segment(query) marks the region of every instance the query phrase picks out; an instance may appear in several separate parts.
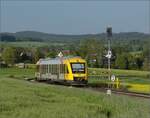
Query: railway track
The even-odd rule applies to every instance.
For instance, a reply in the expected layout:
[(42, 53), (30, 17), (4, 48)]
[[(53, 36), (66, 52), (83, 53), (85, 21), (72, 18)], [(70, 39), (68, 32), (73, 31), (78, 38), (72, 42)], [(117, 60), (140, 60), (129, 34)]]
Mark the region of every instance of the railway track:
[[(113, 89), (110, 91), (114, 94), (123, 95), (125, 95), (133, 97), (138, 97), (150, 99), (150, 94), (139, 93), (135, 92), (123, 91)], [(95, 91), (105, 92), (106, 94), (107, 88), (88, 88)]]
[[(121, 95), (125, 95), (134, 97), (138, 97), (150, 99), (150, 94), (141, 93), (133, 92), (132, 92), (125, 90), (111, 89), (111, 93)], [(106, 93), (108, 89), (109, 88), (104, 87), (96, 86), (98, 85), (94, 86), (93, 85), (91, 86), (92, 85), (82, 86), (78, 85), (80, 86), (72, 86), (75, 87), (80, 88), (87, 89), (95, 91), (103, 92)]]
[[(150, 94), (141, 93), (133, 92), (125, 91), (121, 90), (111, 89), (111, 93), (121, 95), (125, 95), (133, 97), (138, 97), (143, 98), (150, 99)], [(90, 90), (102, 92), (106, 93), (107, 89), (108, 88), (100, 87), (93, 87), (92, 85), (92, 87), (88, 85), (87, 86), (77, 85), (73, 85), (72, 87), (80, 88), (85, 89), (89, 89)]]
[(141, 97), (150, 99), (150, 95), (146, 94), (142, 94), (133, 92), (129, 92), (117, 91), (112, 91), (113, 93), (118, 94), (126, 95), (130, 96)]
[[(105, 94), (108, 88), (99, 86), (95, 85), (97, 86), (85, 85), (86, 86), (82, 85), (71, 85), (59, 83), (53, 83), (46, 81), (42, 81), (42, 83), (50, 84), (61, 85), (70, 86), (78, 88), (87, 89), (95, 91), (104, 92)], [(148, 94), (133, 92), (125, 91), (121, 90), (111, 89), (111, 93), (121, 95), (125, 95), (135, 97), (145, 98), (150, 99), (150, 94)], [(35, 83), (35, 80), (31, 79), (29, 80), (27, 80), (33, 82), (34, 81)], [(37, 80), (36, 82), (38, 82)]]

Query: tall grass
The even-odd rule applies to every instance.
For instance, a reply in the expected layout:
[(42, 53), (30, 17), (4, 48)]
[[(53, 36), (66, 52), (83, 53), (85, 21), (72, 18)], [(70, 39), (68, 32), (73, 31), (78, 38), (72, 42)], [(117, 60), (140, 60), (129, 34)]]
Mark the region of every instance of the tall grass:
[(50, 85), (37, 83), (33, 83), (21, 80), (15, 79), (1, 78), (0, 81), (0, 118), (149, 118), (150, 114), (149, 109), (149, 100), (147, 99), (135, 98), (124, 96), (115, 96), (117, 95), (107, 96), (105, 93), (95, 92), (78, 88), (75, 88), (59, 86)]
[(8, 77), (12, 78), (10, 77), (22, 78), (20, 79), (27, 77), (34, 77), (35, 71), (35, 69), (29, 68), (22, 69), (20, 68), (0, 68), (0, 78)]

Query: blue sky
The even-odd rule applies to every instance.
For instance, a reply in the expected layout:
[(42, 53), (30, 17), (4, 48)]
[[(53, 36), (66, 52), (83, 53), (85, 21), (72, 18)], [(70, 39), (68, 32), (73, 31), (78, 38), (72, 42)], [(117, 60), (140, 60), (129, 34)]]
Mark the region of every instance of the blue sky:
[(149, 1), (119, 1), (91, 1), (36, 1), (6, 1), (2, 0), (1, 3), (1, 18), (0, 16), (1, 23), (0, 27), (2, 32), (11, 32), (24, 31), (28, 30), (59, 34), (92, 34), (105, 32), (106, 27), (110, 25), (113, 27), (113, 32), (139, 32), (150, 33), (150, 16), (149, 9), (150, 5)]

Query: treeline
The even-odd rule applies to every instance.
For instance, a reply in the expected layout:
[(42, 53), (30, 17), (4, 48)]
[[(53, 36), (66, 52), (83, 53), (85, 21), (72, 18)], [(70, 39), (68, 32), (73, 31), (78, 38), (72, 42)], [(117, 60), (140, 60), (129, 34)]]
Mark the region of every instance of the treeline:
[[(112, 55), (113, 55), (111, 59), (111, 67), (117, 69), (129, 69), (146, 70), (150, 70), (150, 49), (149, 47), (150, 41), (146, 41), (142, 46), (141, 44), (140, 51), (138, 47), (135, 51), (135, 49), (131, 49), (135, 46), (130, 44), (132, 43), (130, 42), (127, 43), (129, 44), (119, 45), (114, 45), (110, 48), (112, 48)], [(95, 40), (83, 40), (80, 44), (79, 48), (76, 50), (78, 55), (79, 55), (86, 59), (88, 63), (89, 67), (96, 67), (107, 68), (107, 59), (105, 56), (107, 53), (107, 42), (103, 42)]]
[[(36, 47), (31, 48), (13, 47), (1, 47), (0, 54), (1, 52), (0, 59), (0, 63), (4, 63), (8, 65), (13, 65), (16, 63), (36, 63), (40, 58), (44, 58), (48, 57), (52, 58), (57, 57), (57, 54), (61, 51), (63, 52), (64, 56), (74, 55), (75, 56), (80, 56), (86, 59), (89, 67), (94, 67), (107, 68), (107, 59), (105, 56), (107, 53), (107, 41), (105, 40), (87, 39), (83, 40), (79, 40), (81, 41), (79, 42), (66, 43), (66, 45), (60, 46), (48, 46), (40, 47), (34, 48)], [(127, 41), (124, 43), (112, 41), (112, 53), (113, 55), (111, 59), (111, 66), (112, 68), (121, 69), (129, 69), (146, 70), (150, 70), (150, 61), (149, 63), (150, 57), (150, 51), (149, 47), (150, 43), (150, 40), (143, 41), (142, 43), (138, 41), (136, 41), (130, 40), (132, 41)]]
[(42, 42), (43, 40), (39, 38), (30, 38), (32, 37), (24, 38), (20, 38), (15, 36), (11, 34), (0, 34), (0, 41), (3, 42), (16, 42), (21, 41), (19, 42), (24, 41), (33, 41), (40, 42), (38, 41)]
[[(58, 34), (52, 34), (40, 32), (32, 31), (20, 31), (22, 32), (10, 33), (0, 33), (0, 40), (3, 41), (9, 42), (10, 41), (38, 41), (51, 42), (55, 41), (56, 43), (56, 41), (61, 42), (67, 42), (78, 41), (84, 39), (93, 39), (93, 38), (97, 40), (102, 40), (106, 38), (106, 33), (92, 34), (88, 34), (74, 35)], [(126, 42), (126, 40), (129, 41), (133, 40), (136, 41), (147, 40), (150, 36), (150, 34), (146, 34), (137, 32), (124, 32), (122, 33), (113, 33), (113, 37), (115, 40), (115, 42)]]

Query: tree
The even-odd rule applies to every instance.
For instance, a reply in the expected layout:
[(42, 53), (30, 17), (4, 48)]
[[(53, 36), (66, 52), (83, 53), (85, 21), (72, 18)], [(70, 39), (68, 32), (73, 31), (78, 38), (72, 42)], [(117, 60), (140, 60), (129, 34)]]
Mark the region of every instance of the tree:
[(1, 36), (0, 35), (1, 41), (12, 42), (16, 41), (16, 37), (12, 35), (8, 34), (0, 34)]
[(144, 61), (143, 66), (143, 70), (145, 70), (150, 71), (150, 62), (149, 58), (145, 58)]
[(17, 54), (16, 53), (16, 49), (12, 47), (7, 47), (7, 49), (6, 47), (2, 53), (2, 58), (5, 62), (6, 63), (12, 65), (16, 62), (17, 58), (16, 59)]
[(138, 57), (137, 59), (136, 57), (136, 64), (138, 69), (141, 69), (143, 65), (143, 59)]
[(103, 43), (99, 43), (101, 42), (94, 39), (85, 39), (87, 40), (82, 40), (80, 43), (79, 48), (77, 52), (78, 55), (86, 59), (88, 63), (89, 66), (92, 67), (100, 67), (101, 64), (102, 66), (102, 53), (104, 48), (102, 44)]
[(117, 55), (117, 57), (115, 63), (116, 68), (123, 69), (128, 69), (129, 63), (127, 57), (127, 55), (125, 54), (121, 54)]
[(35, 63), (41, 58), (45, 57), (44, 56), (37, 47), (36, 49), (32, 50), (32, 62)]
[(46, 57), (55, 58), (57, 56), (57, 52), (53, 50), (49, 52), (48, 52), (46, 56)]
[(146, 70), (150, 70), (150, 45), (149, 47), (150, 43), (150, 37), (147, 42), (144, 43), (143, 55), (144, 59), (143, 64), (143, 69)]

